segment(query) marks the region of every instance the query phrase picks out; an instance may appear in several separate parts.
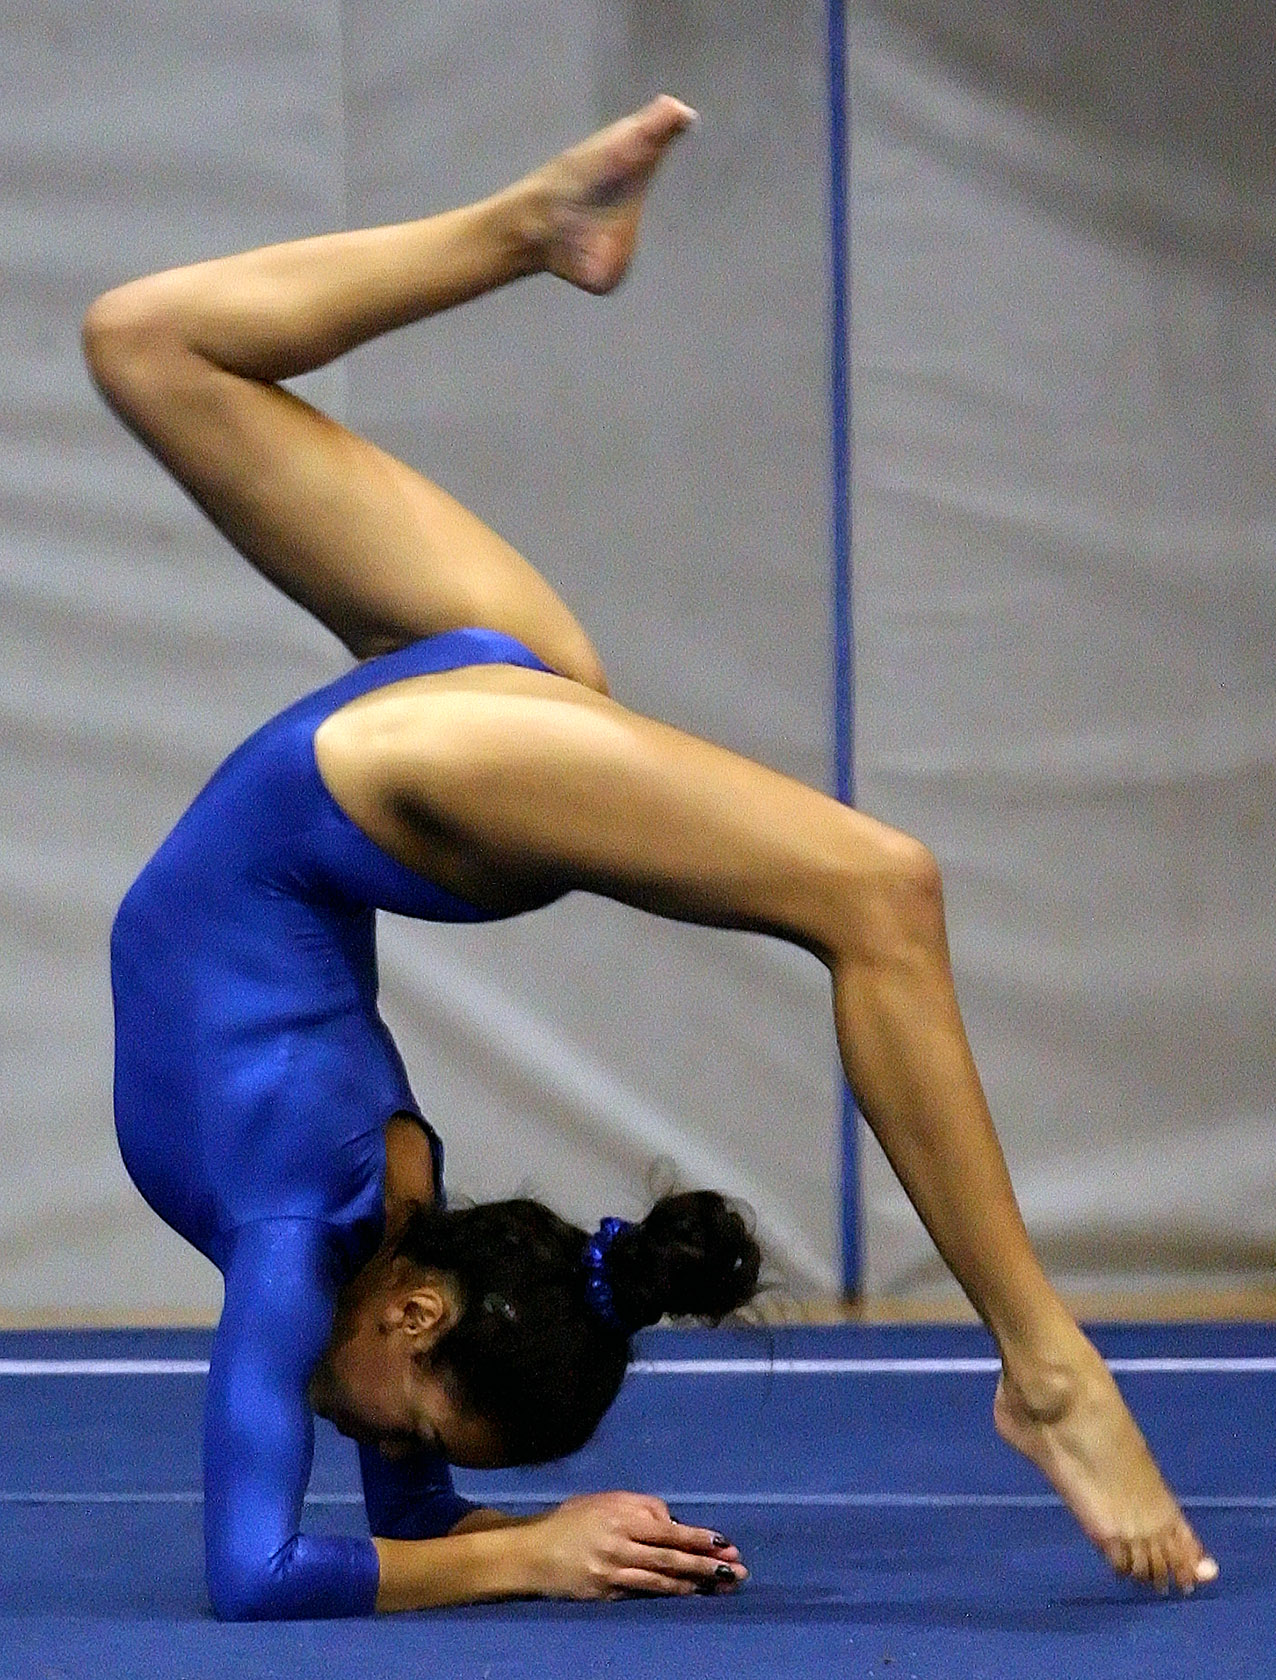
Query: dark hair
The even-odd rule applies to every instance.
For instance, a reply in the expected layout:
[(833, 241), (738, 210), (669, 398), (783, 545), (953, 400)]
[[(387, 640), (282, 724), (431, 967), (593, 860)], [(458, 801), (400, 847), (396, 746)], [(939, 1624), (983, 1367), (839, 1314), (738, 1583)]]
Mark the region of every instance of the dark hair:
[(497, 1436), (506, 1463), (541, 1463), (575, 1451), (589, 1439), (618, 1391), (627, 1366), (632, 1333), (668, 1314), (717, 1321), (751, 1299), (757, 1287), (761, 1253), (742, 1213), (715, 1192), (703, 1191), (663, 1196), (643, 1221), (617, 1234), (606, 1255), (606, 1270), (619, 1329), (604, 1322), (587, 1300), (584, 1257), (588, 1234), (533, 1200), (515, 1200), (444, 1211), (423, 1207), (414, 1212), (395, 1250), (418, 1267), (445, 1273), (459, 1293), (460, 1315), (429, 1355), (449, 1383), (459, 1404), (483, 1418)]

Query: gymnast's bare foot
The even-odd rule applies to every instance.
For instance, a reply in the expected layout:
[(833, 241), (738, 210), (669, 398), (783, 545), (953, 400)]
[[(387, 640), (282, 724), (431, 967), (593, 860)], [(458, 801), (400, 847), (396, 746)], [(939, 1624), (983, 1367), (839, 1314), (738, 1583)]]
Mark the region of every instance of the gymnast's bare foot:
[(548, 163), (512, 190), (520, 196), (527, 236), (536, 251), (537, 265), (588, 291), (601, 294), (615, 288), (626, 271), (636, 243), (645, 190), (669, 144), (697, 119), (693, 109), (668, 95), (661, 95), (633, 114), (601, 130)]
[(1022, 1385), (1003, 1373), (994, 1402), (994, 1419), (999, 1435), (1038, 1466), (1118, 1573), (1130, 1576), (1165, 1592), (1173, 1581), (1185, 1594), (1218, 1576), (1218, 1564), (1208, 1556), (1163, 1479), (1105, 1364), (1085, 1341), (1066, 1367), (1055, 1367), (1047, 1381)]

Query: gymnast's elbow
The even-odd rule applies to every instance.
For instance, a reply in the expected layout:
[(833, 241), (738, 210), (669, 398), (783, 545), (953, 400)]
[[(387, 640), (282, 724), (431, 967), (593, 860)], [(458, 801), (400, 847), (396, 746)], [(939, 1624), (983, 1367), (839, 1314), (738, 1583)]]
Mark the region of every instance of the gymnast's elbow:
[(235, 1544), (210, 1536), (206, 1541), (206, 1581), (213, 1614), (220, 1621), (233, 1622), (344, 1618), (370, 1616), (375, 1609), (379, 1578), (378, 1554), (370, 1542), (345, 1537), (294, 1535), (272, 1552), (259, 1544), (260, 1536), (239, 1535)]
[(239, 1558), (210, 1558), (207, 1569), (207, 1585), (213, 1614), (218, 1620), (227, 1622), (268, 1621), (286, 1619), (289, 1613), (277, 1574), (267, 1559), (250, 1561)]
[(207, 1559), (207, 1584), (212, 1610), (216, 1619), (227, 1622), (276, 1621), (323, 1615), (325, 1610), (308, 1601), (309, 1595), (299, 1590), (285, 1556), (247, 1556), (238, 1553), (217, 1555), (210, 1549)]

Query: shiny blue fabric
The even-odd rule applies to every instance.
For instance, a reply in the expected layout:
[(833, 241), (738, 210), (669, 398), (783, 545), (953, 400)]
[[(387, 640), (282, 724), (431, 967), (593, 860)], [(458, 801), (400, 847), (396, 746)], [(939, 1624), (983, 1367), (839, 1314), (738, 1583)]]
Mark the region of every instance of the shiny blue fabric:
[[(307, 1382), (329, 1338), (337, 1290), (377, 1249), (384, 1227), (384, 1125), (395, 1112), (419, 1113), (403, 1064), (377, 1009), (375, 910), (434, 920), (486, 920), (485, 914), (400, 865), (369, 840), (337, 806), (319, 776), (312, 740), (320, 722), (357, 696), (410, 677), (490, 662), (545, 669), (522, 645), (492, 631), (447, 632), (362, 665), (281, 713), (244, 743), (218, 770), (123, 899), (110, 945), (116, 1020), (115, 1115), (121, 1153), (131, 1177), (154, 1210), (223, 1271), (226, 1301), (214, 1345), (205, 1412), (205, 1535), (209, 1590), (216, 1614), (235, 1619), (367, 1614), (373, 1609), (379, 1576), (375, 1550), (367, 1539), (305, 1536), (298, 1531), (314, 1445)], [(447, 1465), (434, 1454), (390, 1462), (373, 1449), (360, 1453), (371, 1532), (404, 1539), (443, 1534), (471, 1507), (454, 1493)], [(437, 1184), (442, 1185), (441, 1145), (431, 1132)]]

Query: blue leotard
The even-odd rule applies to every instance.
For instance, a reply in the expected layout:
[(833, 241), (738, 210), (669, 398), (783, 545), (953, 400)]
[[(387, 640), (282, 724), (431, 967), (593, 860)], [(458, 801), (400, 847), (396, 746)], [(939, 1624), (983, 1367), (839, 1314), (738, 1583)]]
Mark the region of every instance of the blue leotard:
[[(312, 740), (321, 721), (359, 695), (414, 676), (491, 662), (545, 669), (524, 646), (492, 631), (452, 631), (365, 663), (265, 724), (221, 766), (126, 895), (114, 925), (111, 950), (116, 1017), (115, 1111), (120, 1148), (129, 1173), (153, 1209), (224, 1272), (226, 1299), (213, 1350), (206, 1400), (204, 1458), (207, 1577), (214, 1611), (230, 1618), (350, 1615), (372, 1612), (378, 1584), (378, 1558), (369, 1539), (302, 1535), (298, 1528), (314, 1449), (307, 1383), (330, 1335), (337, 1290), (376, 1250), (384, 1231), (385, 1122), (396, 1112), (419, 1113), (401, 1059), (378, 1012), (374, 922), (377, 907), (423, 919), (473, 921), (486, 915), (397, 863), (364, 835), (334, 802), (318, 773)], [(454, 1492), (447, 1464), (433, 1454), (391, 1461), (369, 1447), (360, 1453), (370, 1532), (403, 1539), (446, 1533), (470, 1506)], [(442, 1186), (442, 1146), (431, 1132), (436, 1185)]]

